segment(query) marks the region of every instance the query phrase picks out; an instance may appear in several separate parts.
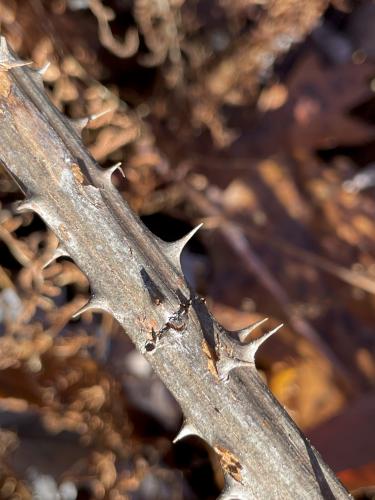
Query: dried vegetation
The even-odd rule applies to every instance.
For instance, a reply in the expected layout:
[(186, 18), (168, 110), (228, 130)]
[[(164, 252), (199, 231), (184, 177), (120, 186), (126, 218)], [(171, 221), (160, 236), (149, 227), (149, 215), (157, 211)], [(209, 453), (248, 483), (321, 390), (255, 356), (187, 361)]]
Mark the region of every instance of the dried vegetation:
[[(271, 389), (357, 498), (371, 498), (371, 484), (375, 484), (375, 445), (372, 425), (375, 415), (374, 308), (375, 286), (374, 113), (375, 67), (374, 38), (375, 6), (369, 1), (349, 1), (245, 0), (103, 2), (99, 0), (0, 0), (1, 31), (22, 57), (45, 69), (43, 80), (54, 104), (72, 118), (110, 111), (90, 122), (83, 135), (92, 155), (105, 166), (124, 161), (126, 179), (115, 173), (117, 187), (150, 228), (164, 239), (175, 240), (199, 221), (206, 222), (199, 239), (189, 247), (182, 258), (187, 278), (207, 300), (214, 315), (232, 331), (269, 315), (271, 326), (285, 321), (283, 332), (259, 352), (259, 366)], [(0, 497), (5, 498), (44, 498), (45, 491), (54, 491), (57, 498), (151, 498), (215, 498), (223, 484), (220, 464), (240, 475), (235, 459), (224, 449), (217, 450), (218, 458), (195, 439), (172, 446), (171, 437), (179, 426), (180, 410), (110, 316), (87, 313), (75, 320), (71, 315), (85, 303), (89, 292), (86, 278), (71, 261), (62, 260), (42, 270), (57, 242), (36, 215), (15, 213), (15, 201), (21, 197), (12, 181), (1, 171), (0, 184), (0, 308), (1, 326), (0, 349)], [(206, 347), (207, 363), (215, 370), (211, 351)]]

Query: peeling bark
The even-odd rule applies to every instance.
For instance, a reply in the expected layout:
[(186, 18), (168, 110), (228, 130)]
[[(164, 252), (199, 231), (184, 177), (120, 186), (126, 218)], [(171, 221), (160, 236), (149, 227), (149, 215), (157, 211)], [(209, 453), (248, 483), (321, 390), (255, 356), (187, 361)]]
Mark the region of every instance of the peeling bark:
[(2, 37), (0, 48), (0, 159), (27, 197), (18, 209), (35, 211), (58, 236), (60, 243), (53, 258), (69, 255), (88, 277), (92, 292), (91, 300), (77, 315), (88, 309), (103, 310), (114, 316), (146, 358), (180, 404), (185, 418), (185, 423), (176, 440), (192, 434), (200, 436), (216, 450), (223, 467), (226, 479), (226, 488), (221, 499), (281, 499), (300, 498), (319, 499), (350, 498), (344, 488), (272, 395), (257, 373), (254, 361), (255, 352), (264, 339), (248, 342), (248, 335), (257, 324), (235, 334), (224, 330), (208, 312), (203, 301), (186, 283), (180, 265), (181, 250), (197, 229), (176, 243), (163, 242), (150, 232), (130, 209), (111, 183), (112, 170), (99, 167), (83, 146), (75, 123), (71, 122), (52, 106), (45, 94), (40, 74), (16, 59)]

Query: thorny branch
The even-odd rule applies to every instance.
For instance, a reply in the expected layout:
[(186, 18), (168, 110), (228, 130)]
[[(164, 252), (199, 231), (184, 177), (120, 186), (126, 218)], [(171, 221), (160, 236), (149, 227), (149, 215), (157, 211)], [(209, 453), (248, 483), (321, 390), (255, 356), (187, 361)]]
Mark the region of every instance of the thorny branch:
[(47, 99), (40, 75), (15, 58), (2, 37), (0, 56), (0, 159), (26, 195), (26, 200), (20, 205), (19, 210), (32, 210), (41, 216), (61, 241), (55, 256), (70, 256), (88, 277), (93, 297), (78, 313), (100, 309), (108, 312), (116, 318), (181, 405), (185, 418), (185, 424), (178, 438), (193, 434), (200, 436), (216, 451), (225, 474), (226, 488), (221, 498), (348, 498), (348, 494), (324, 462), (270, 393), (255, 369), (254, 354), (265, 338), (247, 341), (248, 334), (258, 325), (252, 325), (242, 332), (228, 332), (217, 323), (207, 310), (203, 301), (186, 284), (180, 266), (180, 254), (187, 241), (194, 235), (194, 230), (181, 240), (171, 244), (161, 241), (148, 231), (132, 212), (111, 184), (112, 169), (101, 169), (83, 147), (75, 125), (58, 112)]

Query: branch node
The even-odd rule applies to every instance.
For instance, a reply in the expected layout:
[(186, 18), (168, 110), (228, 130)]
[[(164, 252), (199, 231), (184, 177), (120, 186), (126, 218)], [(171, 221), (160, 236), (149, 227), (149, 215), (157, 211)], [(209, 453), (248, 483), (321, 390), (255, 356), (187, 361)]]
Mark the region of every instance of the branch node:
[(108, 108), (108, 109), (101, 111), (100, 112), (89, 115), (88, 120), (89, 122), (94, 121), (99, 118), (108, 114), (109, 113), (113, 112), (115, 110), (112, 108)]

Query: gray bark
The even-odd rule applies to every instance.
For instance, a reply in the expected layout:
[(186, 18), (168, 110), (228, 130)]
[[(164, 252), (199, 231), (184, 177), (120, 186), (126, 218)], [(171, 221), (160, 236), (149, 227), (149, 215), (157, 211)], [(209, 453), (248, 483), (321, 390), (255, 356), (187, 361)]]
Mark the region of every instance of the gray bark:
[(86, 307), (106, 311), (115, 317), (180, 404), (185, 418), (185, 424), (178, 438), (191, 434), (199, 435), (216, 450), (223, 467), (226, 479), (226, 489), (221, 498), (258, 499), (342, 499), (350, 497), (342, 485), (272, 395), (257, 373), (254, 362), (255, 351), (264, 339), (246, 343), (246, 330), (236, 334), (224, 330), (208, 312), (203, 301), (187, 285), (180, 267), (180, 254), (186, 240), (172, 244), (161, 241), (147, 229), (130, 209), (111, 183), (112, 170), (99, 167), (83, 146), (75, 125), (54, 108), (46, 96), (40, 75), (15, 59), (2, 38), (0, 53), (0, 159), (27, 197), (20, 210), (34, 210), (58, 236), (60, 244), (55, 256), (69, 255), (87, 276), (91, 285), (92, 299)]

